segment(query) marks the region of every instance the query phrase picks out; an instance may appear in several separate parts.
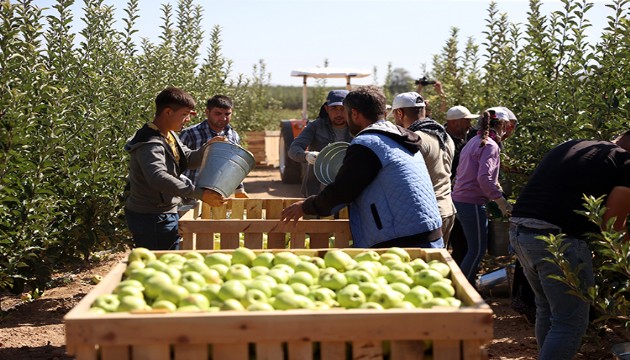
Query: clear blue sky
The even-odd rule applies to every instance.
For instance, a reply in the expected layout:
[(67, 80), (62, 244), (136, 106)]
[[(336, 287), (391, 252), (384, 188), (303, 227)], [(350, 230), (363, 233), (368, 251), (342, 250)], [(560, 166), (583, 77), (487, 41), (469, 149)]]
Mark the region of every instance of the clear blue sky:
[[(440, 52), (450, 34), (451, 27), (460, 28), (460, 47), (463, 47), (468, 37), (473, 37), (478, 44), (483, 43), (489, 0), (211, 0), (197, 1), (204, 9), (203, 19), (205, 40), (201, 53), (205, 57), (210, 31), (215, 24), (221, 26), (222, 34), (223, 55), (233, 61), (234, 72), (250, 75), (254, 64), (263, 59), (271, 76), (271, 84), (301, 86), (301, 79), (289, 76), (292, 69), (323, 66), (324, 59), (328, 59), (330, 67), (352, 67), (371, 71), (376, 65), (378, 83), (382, 85), (389, 62), (395, 68), (404, 68), (414, 77), (420, 77), (423, 64), (430, 68), (433, 55)], [(160, 32), (161, 4), (170, 3), (177, 9), (177, 0), (139, 0), (138, 38), (145, 37), (156, 43)], [(595, 6), (588, 13), (593, 26), (588, 33), (590, 41), (597, 41), (612, 10), (604, 6), (612, 1), (592, 1)], [(508, 15), (509, 22), (525, 24), (530, 2), (526, 0), (497, 0), (499, 11)], [(81, 21), (83, 1), (77, 0), (72, 9), (76, 20), (72, 32), (78, 32), (83, 25)], [(105, 0), (105, 4), (115, 6), (119, 27), (127, 1)], [(562, 2), (546, 0), (542, 8), (544, 15), (561, 8)], [(56, 2), (50, 0), (33, 1), (38, 6), (49, 7)], [(353, 80), (353, 84), (373, 83), (373, 77)], [(329, 79), (327, 85), (345, 85), (344, 80)]]

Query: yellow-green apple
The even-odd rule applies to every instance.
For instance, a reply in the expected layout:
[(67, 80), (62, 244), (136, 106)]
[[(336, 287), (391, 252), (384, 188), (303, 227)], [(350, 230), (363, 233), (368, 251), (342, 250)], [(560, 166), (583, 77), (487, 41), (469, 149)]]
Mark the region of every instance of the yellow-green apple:
[(143, 290), (145, 288), (144, 287), (140, 281), (132, 279), (127, 279), (122, 281), (116, 286), (116, 287), (113, 292), (113, 293), (117, 293), (119, 289), (124, 287), (129, 286), (137, 287)]
[(223, 311), (231, 311), (229, 310), (241, 311), (245, 310), (245, 308), (241, 302), (236, 299), (226, 299), (222, 304), (220, 309)]
[(137, 270), (145, 268), (147, 266), (141, 261), (135, 261), (127, 264), (126, 268), (124, 273), (125, 277), (130, 278), (131, 274), (134, 270)]
[(324, 262), (326, 267), (331, 267), (337, 270), (342, 272), (347, 270), (354, 262), (351, 256), (341, 250), (333, 249), (326, 252), (324, 256)]
[(144, 299), (139, 297), (131, 296), (126, 296), (119, 299), (120, 301), (118, 307), (116, 311), (119, 312), (125, 312), (141, 310), (147, 310), (148, 306)]
[(201, 287), (205, 285), (206, 284), (206, 280), (203, 275), (197, 272), (193, 271), (187, 271), (182, 273), (180, 281), (180, 284), (183, 285), (186, 283), (191, 282), (195, 283)]
[(393, 253), (399, 256), (402, 261), (405, 262), (410, 262), (410, 255), (405, 249), (398, 247), (391, 247), (386, 250), (386, 253)]
[(267, 295), (262, 291), (257, 289), (249, 289), (241, 301), (244, 307), (248, 307), (248, 306), (258, 302), (262, 302), (267, 303), (268, 299)]
[(180, 285), (174, 284), (169, 284), (162, 289), (160, 293), (155, 300), (156, 302), (160, 300), (166, 300), (178, 306), (179, 306), (181, 299), (189, 295), (190, 293), (186, 288)]
[(320, 269), (315, 263), (307, 261), (301, 261), (294, 268), (295, 272), (299, 272), (302, 271), (307, 272), (316, 278), (319, 274)]
[(289, 285), (288, 284), (280, 283), (273, 287), (272, 288), (272, 295), (275, 296), (279, 294), (284, 292), (295, 293), (294, 289)]
[(379, 270), (381, 266), (381, 264), (377, 262), (365, 261), (361, 261), (351, 270), (355, 271), (358, 270), (367, 272), (371, 275), (372, 279), (378, 276), (379, 276)]
[(445, 263), (438, 260), (433, 260), (428, 263), (429, 267), (436, 270), (441, 273), (444, 278), (448, 277), (450, 273), (450, 267)]
[(235, 299), (240, 301), (245, 295), (247, 290), (246, 286), (242, 282), (238, 280), (228, 280), (222, 284), (220, 289), (217, 295), (221, 301), (225, 301), (228, 299)]
[(273, 266), (274, 260), (274, 254), (270, 252), (262, 252), (264, 253), (259, 253), (252, 261), (252, 266), (262, 266), (267, 268), (271, 268)]
[(377, 252), (373, 250), (369, 250), (362, 252), (354, 256), (354, 260), (358, 262), (370, 261), (371, 262), (378, 262), (380, 259), (380, 254)]
[(359, 287), (362, 292), (368, 297), (375, 291), (381, 289), (382, 285), (375, 282), (364, 282), (359, 284)]
[(202, 294), (202, 295), (206, 296), (211, 303), (217, 301), (221, 301), (218, 297), (218, 293), (221, 287), (221, 285), (217, 284), (207, 284), (202, 287), (201, 288), (198, 293)]
[(263, 292), (266, 296), (266, 297), (270, 297), (272, 294), (272, 287), (269, 282), (266, 281), (261, 279), (254, 279), (245, 283), (246, 287), (248, 290), (252, 289), (256, 289)]
[(260, 275), (254, 278), (253, 280), (261, 280), (267, 282), (272, 288), (276, 286), (278, 283), (276, 279), (272, 277), (267, 274), (263, 275)]
[(294, 283), (301, 283), (307, 286), (307, 287), (312, 285), (315, 283), (315, 279), (313, 277), (309, 272), (303, 271), (299, 271), (290, 275), (287, 281), (288, 284), (290, 285)]
[(429, 268), (429, 266), (424, 260), (420, 258), (415, 258), (417, 259), (414, 259), (409, 263), (411, 266), (414, 272), (417, 272), (424, 269)]
[(310, 288), (306, 284), (298, 282), (293, 282), (295, 283), (290, 283), (289, 285), (293, 290), (294, 293), (307, 296), (310, 291)]
[(346, 276), (342, 273), (338, 272), (335, 268), (330, 267), (322, 270), (319, 275), (318, 284), (322, 286), (336, 291), (346, 286), (347, 282)]
[(441, 273), (434, 269), (428, 268), (429, 269), (424, 269), (417, 272), (413, 274), (412, 278), (414, 285), (419, 285), (423, 286), (427, 288), (434, 282), (439, 281), (443, 279)]
[(384, 310), (384, 308), (381, 304), (374, 302), (369, 302), (369, 301), (360, 305), (359, 309), (367, 309), (380, 310)]
[(368, 299), (369, 302), (374, 302), (380, 304), (383, 308), (388, 309), (396, 306), (396, 304), (403, 301), (404, 295), (395, 291), (391, 289), (380, 289), (373, 292)]
[(286, 251), (282, 251), (275, 254), (273, 262), (274, 265), (283, 264), (290, 266), (292, 268), (300, 261), (299, 257), (295, 254), (291, 252)]
[(222, 284), (223, 282), (222, 276), (219, 273), (216, 269), (212, 269), (208, 268), (203, 270), (199, 273), (204, 277), (206, 283), (209, 284)]
[(101, 294), (95, 298), (94, 302), (91, 307), (95, 307), (100, 308), (107, 312), (116, 312), (120, 303), (118, 296), (111, 294)]
[(146, 264), (148, 261), (156, 259), (156, 255), (150, 250), (146, 248), (142, 247), (139, 247), (132, 249), (128, 256), (128, 262), (130, 263), (136, 261), (140, 261)]
[(398, 254), (389, 252), (384, 252), (386, 253), (382, 253), (380, 256), (379, 262), (383, 264), (384, 264), (388, 261), (393, 260), (397, 261), (402, 262), (402, 260), (400, 256)]
[(147, 298), (151, 299), (155, 299), (166, 286), (172, 284), (172, 280), (166, 273), (160, 272), (156, 272), (151, 275), (143, 282), (144, 288), (144, 292)]
[(258, 256), (251, 249), (244, 247), (239, 247), (232, 252), (232, 264), (241, 264), (246, 266), (251, 267), (253, 260)]
[(304, 309), (310, 309), (314, 307), (314, 304), (312, 300), (305, 296), (293, 293), (283, 292), (276, 295), (271, 304), (276, 310)]
[(182, 306), (177, 308), (177, 312), (200, 312), (201, 310), (201, 309), (194, 305), (189, 305), (185, 306)]
[(177, 305), (167, 300), (157, 300), (151, 305), (152, 309), (154, 309), (165, 310), (169, 312), (173, 312), (177, 311)]
[(418, 285), (413, 287), (407, 294), (405, 294), (404, 300), (410, 302), (416, 307), (421, 307), (423, 303), (433, 298), (433, 294), (427, 288)]
[(331, 306), (334, 306), (336, 303), (336, 294), (333, 290), (323, 287), (322, 287), (311, 290), (307, 296), (316, 302), (322, 302), (326, 303)]
[(183, 257), (187, 259), (194, 259), (204, 261), (204, 257), (201, 253), (193, 251), (189, 251), (189, 252), (184, 253)]
[(250, 305), (245, 309), (248, 311), (272, 311), (275, 309), (268, 303), (262, 303), (258, 302), (260, 303), (254, 303)]
[(461, 307), (462, 303), (461, 300), (457, 299), (454, 297), (449, 297), (445, 298), (450, 305), (451, 307), (455, 307), (457, 308)]
[(364, 293), (360, 290), (359, 285), (355, 284), (349, 284), (337, 292), (337, 301), (340, 306), (348, 309), (357, 308), (362, 304), (366, 302), (366, 297)]
[(279, 284), (286, 284), (289, 278), (290, 274), (288, 273), (284, 270), (276, 268), (273, 268), (265, 275), (271, 277)]
[(192, 259), (187, 259), (184, 263), (182, 268), (182, 272), (190, 271), (199, 272), (209, 268), (205, 263), (203, 260), (200, 260), (196, 258)]
[(188, 293), (197, 293), (201, 291), (202, 285), (199, 285), (199, 283), (191, 281), (186, 281), (188, 282), (181, 282), (180, 284), (190, 292)]
[(158, 271), (152, 268), (142, 268), (140, 269), (136, 269), (132, 270), (128, 276), (129, 279), (132, 279), (137, 280), (144, 284), (144, 283), (149, 277), (157, 272)]
[(260, 275), (263, 275), (267, 273), (270, 269), (264, 266), (252, 266), (250, 269), (252, 278), (254, 278)]
[(445, 299), (441, 298), (435, 298), (435, 297), (429, 300), (428, 300), (421, 304), (422, 309), (423, 308), (444, 307), (452, 307), (449, 302)]
[(389, 284), (391, 288), (392, 289), (404, 295), (410, 291), (410, 286), (404, 283), (400, 282), (397, 282)]
[(436, 281), (431, 284), (428, 288), (435, 297), (442, 298), (447, 298), (455, 296), (455, 291), (454, 287), (450, 284), (444, 281)]
[(349, 284), (372, 283), (374, 280), (371, 274), (366, 271), (362, 270), (349, 270), (344, 273), (344, 274), (347, 280), (348, 285)]
[(408, 274), (403, 271), (399, 270), (391, 270), (384, 276), (388, 283), (390, 284), (398, 282), (401, 282), (408, 285), (412, 285), (414, 283), (413, 282), (412, 278), (407, 275)]
[(193, 305), (198, 307), (198, 308), (202, 310), (206, 310), (209, 308), (210, 304), (209, 300), (203, 295), (198, 293), (192, 293), (180, 300), (179, 305), (180, 307), (184, 307), (189, 305)]
[(93, 306), (88, 309), (88, 312), (92, 314), (99, 315), (106, 314), (107, 312), (107, 311), (99, 307), (98, 307)]
[(213, 265), (220, 264), (225, 266), (228, 267), (231, 265), (231, 257), (229, 254), (225, 253), (210, 253), (204, 257), (204, 261), (207, 266), (212, 267)]
[(116, 294), (119, 298), (125, 296), (135, 296), (139, 297), (144, 298), (144, 295), (143, 288), (138, 287), (129, 285), (130, 286), (124, 286), (120, 288), (117, 288), (117, 290)]
[(230, 267), (223, 264), (216, 264), (214, 265), (209, 266), (210, 269), (213, 269), (217, 271), (223, 277), (225, 277), (226, 274), (229, 268)]
[(246, 265), (237, 263), (230, 266), (224, 277), (228, 280), (247, 280), (252, 278), (251, 269)]
[(154, 260), (150, 260), (144, 265), (148, 268), (153, 268), (159, 271), (164, 272), (169, 266), (168, 264), (159, 260), (155, 259)]

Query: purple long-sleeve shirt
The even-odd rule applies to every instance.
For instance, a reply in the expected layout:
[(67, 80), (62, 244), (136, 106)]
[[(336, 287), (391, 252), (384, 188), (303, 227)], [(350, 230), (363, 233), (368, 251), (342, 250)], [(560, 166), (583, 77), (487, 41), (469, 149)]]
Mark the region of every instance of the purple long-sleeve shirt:
[(484, 204), (488, 201), (501, 197), (502, 193), (498, 184), (498, 177), (500, 165), (500, 147), (492, 138), (488, 138), (485, 146), (480, 147), (481, 140), (481, 136), (477, 134), (474, 138), (470, 139), (461, 152), (454, 188), (451, 195), (453, 200), (458, 202), (469, 203), (480, 205)]

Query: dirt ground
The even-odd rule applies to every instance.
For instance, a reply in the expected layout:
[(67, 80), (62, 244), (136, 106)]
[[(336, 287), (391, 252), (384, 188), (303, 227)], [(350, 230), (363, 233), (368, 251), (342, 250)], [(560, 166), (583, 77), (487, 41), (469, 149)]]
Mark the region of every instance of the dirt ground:
[[(33, 301), (23, 301), (21, 297), (0, 293), (0, 360), (45, 359), (72, 359), (65, 352), (63, 316), (79, 302), (93, 287), (91, 280), (94, 275), (106, 275), (115, 264), (126, 258), (127, 253), (102, 253), (100, 261), (75, 271), (56, 275), (56, 282), (59, 286), (46, 290), (42, 297)], [(488, 359), (535, 359), (537, 354), (533, 326), (509, 307), (510, 299), (506, 297), (490, 297), (485, 299), (494, 312), (494, 339), (487, 347)], [(299, 186), (283, 184), (280, 180), (278, 170), (270, 167), (260, 167), (251, 172), (245, 182), (246, 189), (252, 197), (300, 197)], [(590, 330), (576, 359), (611, 359), (610, 348), (613, 344), (630, 341), (630, 335), (624, 332), (622, 327), (610, 328), (606, 327)]]

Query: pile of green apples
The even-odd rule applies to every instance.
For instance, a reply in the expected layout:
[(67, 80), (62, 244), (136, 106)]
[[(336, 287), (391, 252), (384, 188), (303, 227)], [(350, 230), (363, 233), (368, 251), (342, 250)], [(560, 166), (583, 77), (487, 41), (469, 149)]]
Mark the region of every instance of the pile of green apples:
[(204, 255), (194, 251), (183, 253), (164, 253), (159, 258), (151, 251), (144, 248), (135, 248), (130, 252), (123, 280), (117, 285), (113, 293), (98, 295), (89, 311), (98, 313), (157, 310), (166, 312), (240, 310), (256, 311), (301, 309), (324, 310), (334, 308), (381, 310), (395, 308), (405, 309), (443, 307), (461, 307), (461, 301), (455, 298), (455, 290), (449, 278), (450, 270), (448, 265), (438, 260), (426, 261), (420, 258), (411, 259), (409, 253), (403, 248), (388, 248), (382, 254), (372, 249), (357, 253), (354, 257), (339, 249), (331, 249), (322, 257), (295, 254), (289, 251), (271, 252), (256, 252), (241, 246), (230, 253), (215, 252)]

